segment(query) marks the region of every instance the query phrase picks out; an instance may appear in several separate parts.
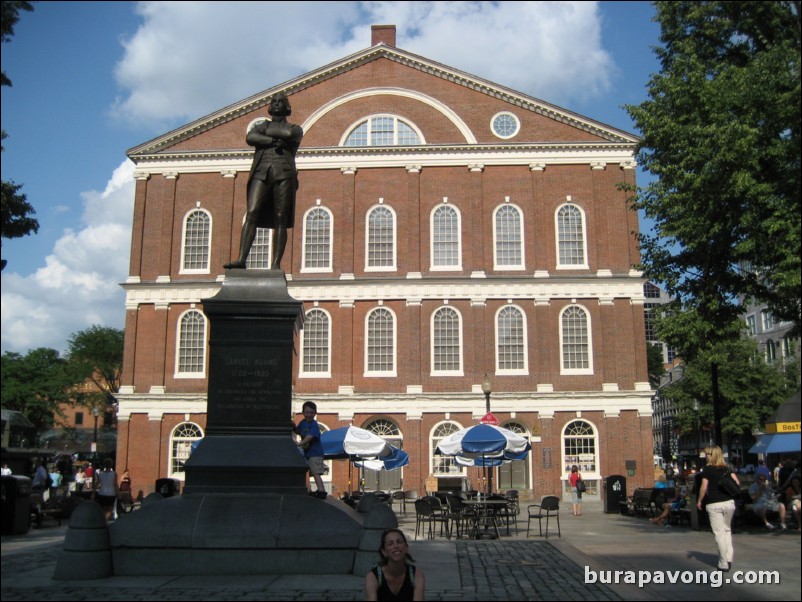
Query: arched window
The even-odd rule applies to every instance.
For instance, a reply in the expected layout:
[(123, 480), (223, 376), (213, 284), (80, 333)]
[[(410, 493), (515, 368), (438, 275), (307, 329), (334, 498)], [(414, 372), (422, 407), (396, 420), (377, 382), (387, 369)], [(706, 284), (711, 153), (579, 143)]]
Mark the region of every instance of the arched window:
[(560, 329), (561, 341), (561, 374), (592, 374), (593, 368), (591, 350), (591, 337), (589, 316), (584, 308), (573, 305), (564, 309), (561, 315)]
[(584, 217), (581, 208), (571, 203), (560, 206), (556, 214), (557, 246), (557, 268), (587, 268), (586, 251), (586, 241)]
[(395, 214), (390, 208), (380, 205), (370, 210), (367, 218), (366, 263), (366, 271), (392, 270), (396, 268), (395, 221)]
[(393, 313), (385, 308), (380, 307), (371, 311), (367, 316), (366, 359), (365, 376), (396, 376), (395, 357), (395, 321)]
[(522, 214), (518, 208), (509, 204), (501, 205), (495, 212), (494, 225), (495, 251), (494, 255), (495, 269), (524, 269), (523, 250), (523, 225)]
[(443, 204), (433, 210), (431, 220), (431, 270), (448, 270), (461, 269), (461, 232), (460, 215), (457, 209), (452, 206)]
[(496, 372), (501, 373), (524, 374), (528, 372), (527, 360), (526, 331), (525, 316), (521, 309), (515, 306), (506, 306), (498, 311), (496, 321)]
[(431, 439), (431, 473), (436, 476), (457, 476), (466, 474), (465, 468), (459, 465), (453, 457), (441, 455), (436, 453), (437, 448), (441, 440), (450, 435), (464, 429), (461, 425), (452, 421), (447, 421), (436, 425), (432, 432)]
[(302, 343), (301, 376), (324, 377), (330, 376), (330, 321), (329, 316), (325, 311), (315, 308), (305, 313), (304, 326), (301, 332)]
[(270, 269), (271, 238), (271, 231), (267, 228), (257, 228), (255, 237), (246, 262), (247, 269)]
[(599, 474), (597, 451), (597, 436), (592, 424), (584, 420), (574, 420), (566, 425), (563, 431), (564, 469), (564, 478), (568, 479), (573, 465), (577, 466), (589, 488), (593, 478), (599, 478)]
[(432, 323), (432, 373), (436, 375), (462, 375), (461, 315), (451, 307), (442, 307), (433, 314)]
[(178, 325), (176, 375), (178, 377), (203, 377), (205, 367), (206, 333), (206, 320), (203, 314), (197, 310), (189, 310), (180, 317)]
[(202, 430), (197, 424), (186, 422), (180, 424), (174, 428), (171, 434), (170, 443), (169, 477), (184, 480), (184, 465), (191, 453), (193, 444), (203, 438), (204, 435)]
[(304, 219), (303, 252), (303, 261), (302, 270), (312, 272), (330, 272), (332, 268), (332, 215), (326, 208), (316, 207), (308, 211)]
[[(515, 460), (503, 465), (498, 468), (498, 476), (496, 482), (499, 490), (509, 490), (514, 489), (521, 490), (526, 490), (530, 488), (530, 476), (531, 472), (530, 468), (531, 452), (526, 455), (525, 460)], [(522, 424), (515, 422), (509, 422), (501, 425), (506, 429), (518, 434), (529, 440), (531, 435)]]
[(392, 421), (385, 419), (374, 419), (365, 425), (363, 428), (375, 434), (396, 447), (400, 447), (402, 436), (399, 427)]
[(418, 128), (396, 116), (390, 115), (378, 115), (370, 117), (353, 127), (347, 135), (342, 145), (347, 147), (376, 146), (405, 146), (422, 144), (422, 137)]
[[(367, 469), (363, 470), (365, 490), (373, 491), (380, 490), (397, 490), (402, 488), (402, 480), (403, 468), (391, 471), (383, 470), (378, 471)], [(371, 432), (385, 440), (389, 444), (399, 448), (402, 448), (402, 435), (400, 430), (395, 423), (387, 419), (379, 418), (368, 422), (363, 428)]]
[(211, 217), (205, 210), (197, 209), (187, 214), (184, 222), (182, 252), (182, 273), (208, 273), (209, 269), (210, 246), (211, 240)]

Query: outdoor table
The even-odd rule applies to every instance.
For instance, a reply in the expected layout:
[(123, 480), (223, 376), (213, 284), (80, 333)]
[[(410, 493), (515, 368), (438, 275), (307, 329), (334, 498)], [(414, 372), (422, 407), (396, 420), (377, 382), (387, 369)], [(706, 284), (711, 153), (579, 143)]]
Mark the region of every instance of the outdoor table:
[[(472, 500), (464, 500), (463, 503), (468, 507), (474, 509), (475, 515), (472, 533), (476, 539), (488, 539), (492, 538), (496, 539), (500, 537), (497, 525), (496, 515), (499, 510), (507, 505), (507, 500), (481, 499), (476, 499)], [(494, 533), (487, 532), (491, 523), (492, 524)], [(479, 533), (479, 528), (480, 524), (484, 526), (483, 532)]]

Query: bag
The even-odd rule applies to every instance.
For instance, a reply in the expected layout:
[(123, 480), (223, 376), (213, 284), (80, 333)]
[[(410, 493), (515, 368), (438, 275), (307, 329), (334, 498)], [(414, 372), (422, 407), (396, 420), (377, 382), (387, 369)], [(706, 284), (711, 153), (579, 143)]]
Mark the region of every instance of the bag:
[(739, 486), (731, 476), (732, 473), (728, 470), (719, 480), (718, 485), (719, 492), (723, 493), (733, 499), (740, 497), (741, 491)]
[(583, 480), (581, 479), (577, 479), (576, 483), (577, 493), (584, 493), (586, 490), (586, 486)]

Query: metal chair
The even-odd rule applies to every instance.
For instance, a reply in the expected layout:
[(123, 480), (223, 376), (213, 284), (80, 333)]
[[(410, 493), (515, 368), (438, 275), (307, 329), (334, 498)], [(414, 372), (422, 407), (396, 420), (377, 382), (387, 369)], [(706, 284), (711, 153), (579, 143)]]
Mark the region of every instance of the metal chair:
[(558, 529), (558, 535), (561, 539), (561, 534), (559, 518), (559, 498), (556, 496), (546, 496), (542, 499), (540, 504), (533, 504), (528, 506), (527, 510), (528, 514), (527, 527), (527, 538), (529, 537), (530, 525), (532, 519), (538, 519), (539, 522), (540, 536), (543, 536), (542, 525), (542, 520), (546, 518), (546, 539), (548, 539), (549, 531), (549, 521), (551, 517), (556, 517)]
[(406, 504), (410, 502), (415, 503), (413, 502), (420, 497), (417, 490), (404, 490), (404, 496), (402, 502), (402, 511), (406, 516)]
[(428, 526), (428, 539), (433, 539), (434, 537), (433, 531), (434, 513), (432, 507), (427, 500), (422, 498), (414, 501), (416, 516), (415, 539), (417, 539), (420, 530), (424, 528), (424, 526)]
[(440, 523), (440, 534), (442, 535), (445, 527), (446, 535), (450, 539), (449, 523), (448, 510), (446, 506), (444, 506), (439, 498), (435, 496), (424, 496), (422, 499), (429, 503), (432, 508), (433, 514), (432, 523)]
[(456, 495), (448, 495), (446, 499), (447, 501), (449, 524), (449, 532), (453, 533), (453, 527), (456, 526), (456, 536), (458, 539), (462, 537), (466, 530), (475, 520), (475, 514), (472, 509), (466, 506), (463, 502), (462, 498)]

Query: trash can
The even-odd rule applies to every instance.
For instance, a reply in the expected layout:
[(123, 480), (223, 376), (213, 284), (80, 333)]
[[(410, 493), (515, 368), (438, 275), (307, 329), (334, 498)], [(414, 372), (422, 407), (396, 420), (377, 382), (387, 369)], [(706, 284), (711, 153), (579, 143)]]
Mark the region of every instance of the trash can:
[(180, 480), (171, 478), (162, 478), (156, 480), (156, 492), (160, 494), (165, 498), (179, 495), (180, 491)]
[(603, 479), (604, 507), (603, 509), (604, 513), (618, 514), (621, 510), (621, 502), (626, 502), (626, 477), (619, 475), (612, 475)]
[(31, 478), (15, 475), (4, 475), (2, 479), (2, 534), (23, 534), (29, 531), (31, 519), (30, 499), (31, 491)]

